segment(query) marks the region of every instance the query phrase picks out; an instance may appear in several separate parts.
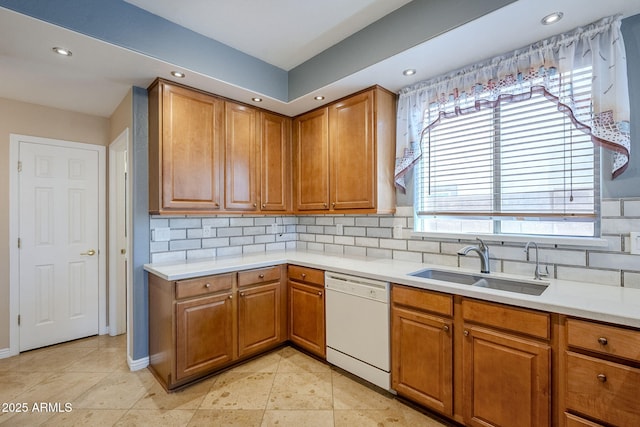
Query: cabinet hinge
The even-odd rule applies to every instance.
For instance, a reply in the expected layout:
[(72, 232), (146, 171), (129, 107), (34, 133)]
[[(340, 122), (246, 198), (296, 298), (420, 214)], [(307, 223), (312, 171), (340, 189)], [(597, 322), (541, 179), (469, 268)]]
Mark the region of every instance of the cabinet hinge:
[(21, 320), (21, 315), (18, 315), (18, 326), (20, 326)]
[(17, 245), (18, 249), (22, 248), (21, 247), (21, 238), (18, 238)]
[(22, 172), (22, 162), (20, 161), (18, 161), (18, 165), (17, 168), (18, 172)]

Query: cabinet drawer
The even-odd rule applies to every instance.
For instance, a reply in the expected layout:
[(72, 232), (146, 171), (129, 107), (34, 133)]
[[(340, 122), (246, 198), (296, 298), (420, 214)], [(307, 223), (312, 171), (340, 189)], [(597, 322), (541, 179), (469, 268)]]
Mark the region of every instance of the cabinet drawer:
[(541, 312), (479, 301), (464, 299), (462, 303), (463, 320), (495, 327), (501, 329), (517, 332), (546, 340), (550, 339), (550, 317), (548, 313)]
[(640, 395), (640, 369), (602, 360), (568, 351), (566, 357), (567, 366), (566, 385), (566, 405), (569, 409), (620, 427), (637, 426), (640, 419), (640, 407), (637, 400)]
[(275, 267), (270, 267), (238, 272), (238, 286), (241, 287), (249, 285), (264, 283), (280, 280), (281, 276), (281, 270), (279, 266), (273, 266)]
[(567, 341), (569, 346), (576, 347), (600, 353), (627, 359), (634, 361), (640, 361), (640, 331), (635, 331), (614, 326), (606, 325), (575, 319), (567, 319)]
[(392, 289), (392, 303), (414, 308), (421, 310), (428, 311), (448, 316), (453, 315), (453, 300), (452, 296), (431, 291), (424, 290), (398, 285), (394, 285)]
[(289, 279), (324, 286), (324, 271), (301, 266), (289, 265), (288, 268), (288, 275)]
[(192, 279), (177, 281), (175, 287), (176, 299), (180, 299), (190, 297), (215, 293), (219, 291), (232, 289), (234, 273), (226, 274), (212, 276), (208, 276)]
[(595, 423), (565, 412), (564, 414), (565, 418), (565, 427), (603, 427), (601, 424)]

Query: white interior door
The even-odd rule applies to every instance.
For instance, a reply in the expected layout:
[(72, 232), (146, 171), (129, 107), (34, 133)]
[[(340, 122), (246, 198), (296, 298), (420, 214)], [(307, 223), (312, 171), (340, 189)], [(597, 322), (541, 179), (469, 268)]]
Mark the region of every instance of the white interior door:
[(109, 151), (109, 246), (109, 334), (113, 336), (125, 333), (127, 325), (127, 287), (130, 280), (129, 262), (130, 242), (130, 223), (129, 219), (130, 201), (130, 192), (128, 182), (128, 131), (124, 131), (110, 146)]
[(99, 330), (99, 215), (99, 163), (97, 150), (51, 145), (33, 142), (21, 141), (19, 148), (19, 159), (21, 166), (19, 177), (19, 231), (20, 351), (26, 350), (97, 334)]

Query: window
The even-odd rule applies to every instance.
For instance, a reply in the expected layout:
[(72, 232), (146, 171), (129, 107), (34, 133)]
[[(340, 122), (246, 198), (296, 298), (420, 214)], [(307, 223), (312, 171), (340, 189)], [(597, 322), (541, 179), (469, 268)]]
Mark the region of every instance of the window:
[[(598, 218), (600, 195), (599, 149), (593, 144), (590, 135), (577, 128), (570, 116), (559, 110), (558, 104), (547, 99), (548, 93), (540, 90), (529, 93), (520, 100), (505, 96), (477, 111), (462, 105), (457, 114), (438, 118), (443, 105), (433, 105), (426, 110), (424, 123), (436, 123), (423, 132), (421, 144), (422, 156), (416, 170), (416, 230), (429, 232), (550, 235), (555, 236), (596, 236), (599, 232)], [(591, 110), (591, 67), (559, 75), (557, 80), (572, 93), (563, 94), (571, 101), (573, 110)]]

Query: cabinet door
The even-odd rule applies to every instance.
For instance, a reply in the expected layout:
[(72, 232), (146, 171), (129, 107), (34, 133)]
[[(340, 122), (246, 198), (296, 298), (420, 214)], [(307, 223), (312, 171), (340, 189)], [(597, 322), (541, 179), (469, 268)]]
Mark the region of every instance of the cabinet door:
[(329, 206), (329, 157), (328, 124), (328, 111), (325, 107), (298, 117), (294, 120), (294, 145), (295, 151), (294, 168), (295, 201), (296, 210), (327, 210)]
[(329, 112), (330, 167), (331, 203), (331, 209), (363, 209), (375, 207), (375, 187), (377, 179), (375, 172), (376, 168), (374, 124), (374, 93), (370, 91), (346, 99), (331, 106)]
[(292, 342), (309, 351), (322, 357), (326, 357), (325, 338), (325, 321), (324, 292), (323, 288), (307, 285), (293, 281), (288, 281), (289, 293), (289, 338)]
[(226, 132), (225, 153), (225, 208), (229, 210), (240, 210), (253, 211), (257, 210), (257, 174), (259, 170), (257, 164), (257, 141), (256, 136), (257, 110), (242, 105), (226, 102), (225, 107)]
[(539, 427), (550, 425), (550, 361), (551, 351), (549, 345), (495, 331), (474, 326), (465, 326), (463, 341), (463, 397), (464, 405), (463, 410), (466, 426), (506, 426)]
[(233, 306), (230, 293), (176, 302), (176, 381), (192, 375), (205, 372), (233, 360)]
[(452, 330), (451, 321), (411, 310), (394, 307), (392, 311), (392, 387), (399, 393), (423, 405), (450, 416), (452, 415), (453, 369)]
[(258, 352), (284, 341), (281, 335), (281, 282), (272, 283), (239, 290), (238, 313), (239, 317), (238, 328), (239, 334), (238, 338), (239, 352), (239, 357)]
[(261, 210), (277, 212), (290, 210), (290, 187), (290, 138), (291, 120), (285, 117), (267, 113), (261, 113), (261, 153), (260, 196)]
[(162, 208), (167, 209), (194, 210), (216, 210), (220, 208), (221, 170), (221, 152), (224, 106), (223, 101), (204, 94), (175, 86), (162, 84), (163, 89), (161, 162), (162, 174)]

